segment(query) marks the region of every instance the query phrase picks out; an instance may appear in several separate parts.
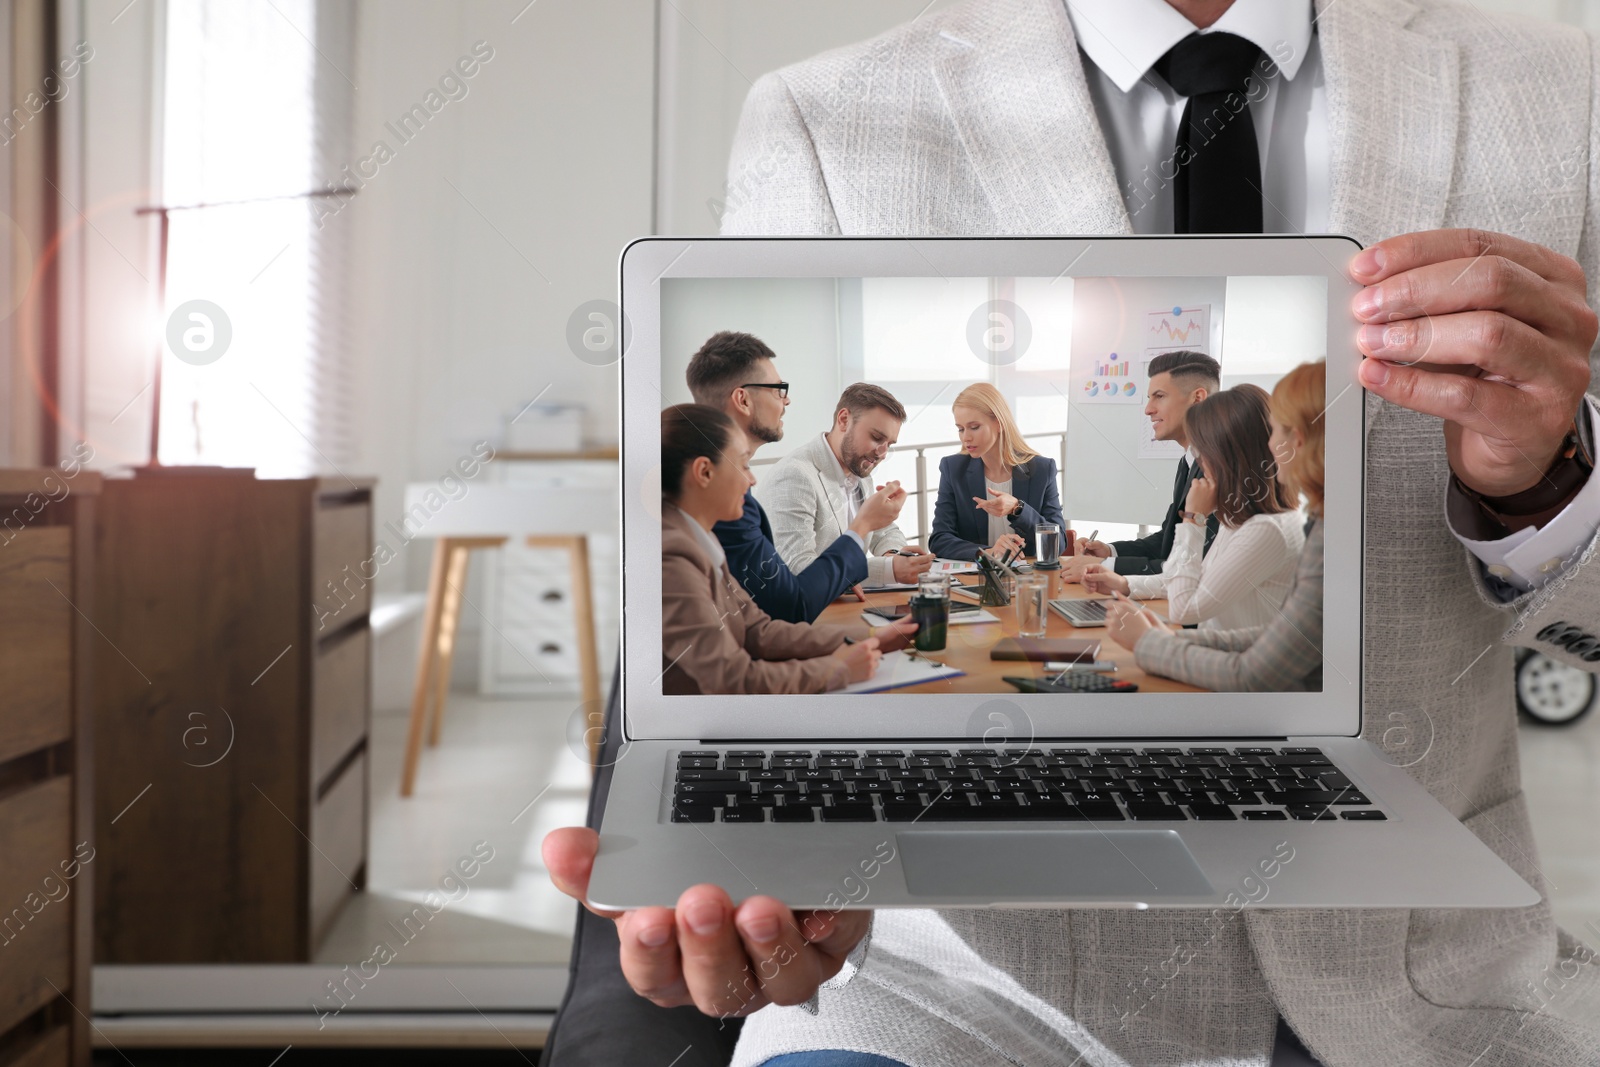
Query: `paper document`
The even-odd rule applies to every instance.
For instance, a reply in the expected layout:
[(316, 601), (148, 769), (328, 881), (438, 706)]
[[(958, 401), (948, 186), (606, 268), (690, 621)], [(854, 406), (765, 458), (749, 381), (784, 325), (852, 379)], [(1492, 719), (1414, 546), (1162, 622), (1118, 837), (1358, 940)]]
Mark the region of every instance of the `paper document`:
[(979, 569), (978, 564), (972, 561), (963, 561), (943, 559), (936, 559), (932, 564), (927, 573), (948, 575), (978, 573)]
[[(948, 620), (948, 625), (956, 625), (972, 623), (980, 623), (1001, 622), (999, 618), (988, 611), (981, 609), (977, 611), (970, 611), (952, 612)], [(897, 620), (879, 615), (869, 609), (862, 612), (862, 619), (872, 626), (879, 626), (888, 625)]]
[(920, 587), (915, 583), (897, 583), (892, 582), (881, 584), (862, 583), (860, 587), (864, 592), (914, 591)]
[(854, 683), (836, 692), (851, 693), (876, 692), (918, 684), (943, 678), (959, 676), (965, 673), (959, 669), (942, 665), (920, 658), (913, 659), (904, 649), (882, 655), (877, 671), (872, 678), (862, 682)]

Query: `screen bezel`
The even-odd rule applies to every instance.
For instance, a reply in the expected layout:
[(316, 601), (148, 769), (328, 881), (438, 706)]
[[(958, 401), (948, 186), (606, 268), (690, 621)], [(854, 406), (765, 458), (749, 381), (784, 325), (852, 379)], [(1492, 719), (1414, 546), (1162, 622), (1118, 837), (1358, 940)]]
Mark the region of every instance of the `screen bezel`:
[[(1361, 244), (1342, 235), (1243, 237), (1173, 236), (994, 237), (643, 238), (624, 248), (619, 267), (625, 350), (619, 375), (622, 485), (622, 662), (620, 699), (627, 740), (774, 741), (817, 739), (982, 740), (987, 723), (1009, 720), (1008, 739), (1160, 737), (1268, 737), (1360, 734), (1361, 618), (1365, 404), (1355, 371), (1360, 360), (1350, 302), (1360, 288), (1343, 269)], [(1324, 679), (1321, 693), (1096, 694), (864, 694), (772, 695), (758, 714), (749, 695), (666, 696), (661, 693), (660, 416), (662, 405), (660, 339), (663, 278), (1102, 277), (1316, 275), (1328, 280), (1325, 574), (1354, 575), (1357, 580), (1324, 583)]]

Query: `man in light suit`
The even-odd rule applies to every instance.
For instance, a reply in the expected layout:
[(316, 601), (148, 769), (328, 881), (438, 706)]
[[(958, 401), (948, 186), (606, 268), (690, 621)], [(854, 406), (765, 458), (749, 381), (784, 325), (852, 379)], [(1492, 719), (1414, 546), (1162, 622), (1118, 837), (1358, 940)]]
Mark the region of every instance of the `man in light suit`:
[[(1175, 194), (1164, 158), (1185, 102), (1154, 66), (1199, 26), (1252, 39), (1277, 65), (1245, 112), (1265, 136), (1257, 184), (1266, 231), (1346, 232), (1369, 246), (1351, 259), (1365, 391), (1329, 400), (1367, 405), (1363, 733), (1387, 751), (1398, 723), (1410, 739), (1393, 758), (1530, 883), (1544, 888), (1519, 780), (1512, 654), (1520, 645), (1589, 671), (1600, 656), (1600, 562), (1595, 562), (1600, 479), (1591, 477), (1596, 411), (1589, 387), (1600, 270), (1600, 90), (1595, 42), (1579, 30), (1489, 15), (1449, 0), (1097, 0), (974, 0), (927, 14), (869, 44), (835, 51), (758, 80), (747, 102), (729, 174), (750, 196), (723, 226), (734, 234), (1066, 234), (1171, 232)], [(831, 916), (801, 942), (786, 924), (809, 921), (765, 897), (735, 904), (713, 886), (687, 890), (676, 909), (648, 909), (618, 917), (623, 974), (657, 1003), (748, 1015), (735, 1063), (741, 1067), (799, 1049), (846, 1048), (923, 1066), (1267, 1064), (1280, 1016), (1327, 1067), (1564, 1065), (1600, 1063), (1600, 958), (1553, 922), (1548, 904), (1509, 910), (1246, 910), (1218, 926), (1177, 911), (899, 911)], [(580, 897), (594, 846), (592, 833), (573, 829), (549, 840), (545, 854), (557, 882)], [(770, 975), (759, 967), (779, 946), (794, 960)]]
[[(932, 564), (933, 556), (907, 547), (906, 537), (894, 521), (873, 530), (863, 504), (873, 490), (870, 476), (897, 440), (907, 412), (897, 399), (879, 386), (858, 382), (847, 387), (838, 399), (832, 428), (801, 445), (774, 467), (758, 486), (758, 495), (769, 516), (778, 553), (792, 570), (800, 571), (849, 529), (862, 538), (867, 554), (868, 584), (911, 583)], [(891, 491), (899, 487), (896, 481), (881, 487)]]

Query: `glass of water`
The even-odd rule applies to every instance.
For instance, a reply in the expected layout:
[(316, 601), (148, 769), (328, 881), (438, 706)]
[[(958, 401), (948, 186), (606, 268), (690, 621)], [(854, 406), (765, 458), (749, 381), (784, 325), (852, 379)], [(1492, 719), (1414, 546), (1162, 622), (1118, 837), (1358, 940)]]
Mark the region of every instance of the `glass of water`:
[(1053, 566), (1059, 562), (1062, 550), (1061, 527), (1056, 523), (1042, 523), (1035, 526), (1037, 551), (1036, 558), (1036, 565)]
[(1024, 575), (1017, 579), (1014, 597), (1019, 637), (1042, 637), (1046, 634), (1048, 583), (1047, 577), (1042, 575)]

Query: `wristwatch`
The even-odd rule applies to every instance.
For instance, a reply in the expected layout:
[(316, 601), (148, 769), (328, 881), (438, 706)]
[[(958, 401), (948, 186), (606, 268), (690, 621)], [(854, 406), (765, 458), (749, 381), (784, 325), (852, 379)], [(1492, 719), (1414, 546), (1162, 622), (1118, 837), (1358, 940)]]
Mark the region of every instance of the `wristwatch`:
[(1519, 529), (1540, 526), (1561, 512), (1586, 482), (1594, 469), (1594, 458), (1585, 443), (1576, 417), (1554, 460), (1538, 483), (1526, 490), (1505, 497), (1488, 497), (1469, 488), (1452, 472), (1450, 484), (1450, 518), (1460, 531), (1473, 540), (1498, 540)]
[(1197, 512), (1184, 510), (1179, 513), (1182, 520), (1192, 521), (1198, 525), (1203, 525), (1206, 523), (1208, 516)]
[(1008, 514), (1011, 516), (1018, 516), (1023, 512), (1024, 504), (1020, 499), (1015, 506)]

